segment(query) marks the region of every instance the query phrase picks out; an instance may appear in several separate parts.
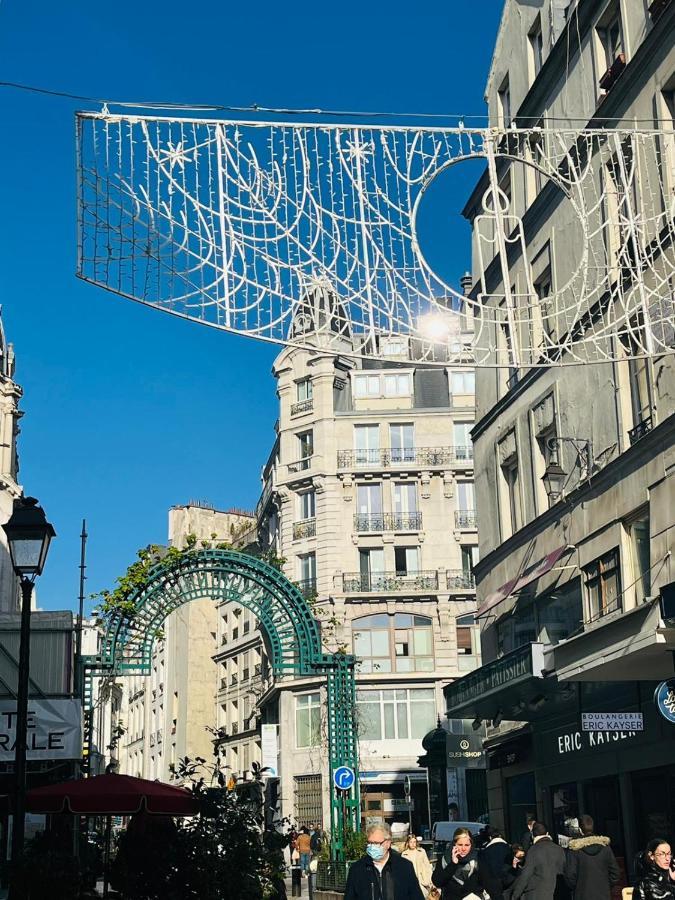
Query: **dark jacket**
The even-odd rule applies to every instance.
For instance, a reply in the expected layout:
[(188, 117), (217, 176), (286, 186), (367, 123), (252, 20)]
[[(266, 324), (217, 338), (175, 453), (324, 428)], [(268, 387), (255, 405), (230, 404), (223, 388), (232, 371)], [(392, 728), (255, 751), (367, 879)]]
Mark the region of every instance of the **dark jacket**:
[(522, 897), (526, 900), (554, 900), (558, 879), (562, 880), (565, 867), (565, 851), (557, 845), (548, 837), (541, 837), (531, 846), (527, 852), (523, 869), (515, 884), (512, 896), (514, 900)]
[[(489, 879), (486, 875), (485, 868), (474, 851), (456, 864), (452, 862), (451, 849), (450, 847), (437, 863), (432, 876), (432, 881), (435, 886), (442, 889), (442, 900), (461, 900), (473, 892), (481, 897), (484, 890), (488, 890)], [(464, 864), (473, 860), (475, 864), (473, 872), (463, 883), (457, 880), (458, 872)]]
[(620, 877), (620, 870), (610, 846), (610, 837), (597, 835), (591, 835), (570, 840), (565, 869), (565, 880), (574, 893), (575, 900), (611, 900), (611, 887), (619, 883)]
[(344, 900), (424, 900), (412, 863), (390, 850), (390, 856), (380, 874), (370, 857), (366, 855), (351, 865), (347, 880)]
[(675, 897), (675, 882), (670, 877), (668, 870), (662, 869), (652, 862), (648, 862), (645, 867), (644, 873), (636, 885), (634, 892), (634, 897), (637, 900), (673, 900)]
[(512, 868), (513, 852), (509, 844), (502, 838), (493, 838), (484, 849), (479, 852), (479, 861), (482, 865), (483, 871), (483, 877), (491, 900), (502, 900), (504, 888), (512, 883), (509, 877)]

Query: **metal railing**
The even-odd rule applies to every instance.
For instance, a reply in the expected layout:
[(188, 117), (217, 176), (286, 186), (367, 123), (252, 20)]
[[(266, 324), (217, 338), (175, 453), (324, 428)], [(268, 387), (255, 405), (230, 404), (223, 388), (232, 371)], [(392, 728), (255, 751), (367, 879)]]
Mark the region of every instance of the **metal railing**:
[(313, 398), (311, 398), (300, 401), (291, 404), (290, 412), (291, 416), (293, 416), (312, 411), (313, 409)]
[(312, 462), (312, 456), (310, 455), (294, 462), (289, 463), (287, 467), (289, 474), (296, 474), (310, 469)]
[(455, 510), (455, 528), (473, 529), (477, 528), (477, 518), (475, 510)]
[(409, 465), (421, 467), (447, 466), (455, 463), (473, 460), (473, 445), (457, 445), (444, 447), (410, 448), (361, 449), (339, 450), (337, 454), (337, 469), (382, 468), (397, 467)]
[(265, 481), (261, 497), (256, 505), (255, 512), (256, 519), (260, 519), (262, 513), (266, 507), (272, 495), (274, 487), (272, 478), (271, 476)]
[(437, 590), (439, 582), (437, 571), (418, 571), (416, 572), (387, 572), (365, 573), (347, 573), (342, 576), (344, 593), (366, 593), (392, 591), (408, 591)]
[(413, 531), (422, 529), (422, 514), (418, 512), (403, 513), (358, 514), (354, 515), (354, 531), (359, 532), (406, 531)]
[(639, 422), (633, 429), (629, 430), (628, 435), (631, 446), (651, 431), (653, 426), (652, 421), (652, 417), (650, 416)]
[(293, 539), (295, 540), (304, 538), (313, 537), (316, 535), (316, 520), (314, 517), (293, 523)]
[(622, 611), (622, 599), (620, 595), (610, 603), (600, 608), (588, 618), (584, 620), (584, 625), (590, 625), (613, 613), (620, 612)]
[(449, 590), (454, 590), (475, 589), (475, 577), (471, 572), (464, 570), (447, 570), (446, 575), (446, 585)]
[(344, 893), (346, 888), (347, 868), (347, 863), (342, 861), (328, 860), (320, 860), (317, 865), (316, 882), (316, 890), (321, 891), (328, 891), (340, 893)]

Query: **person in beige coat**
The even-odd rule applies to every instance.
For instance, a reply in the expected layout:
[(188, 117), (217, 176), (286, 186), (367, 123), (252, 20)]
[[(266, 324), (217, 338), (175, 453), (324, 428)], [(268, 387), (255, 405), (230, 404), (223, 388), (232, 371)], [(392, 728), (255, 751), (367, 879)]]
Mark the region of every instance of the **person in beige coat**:
[(410, 835), (407, 840), (402, 856), (404, 858), (411, 862), (414, 868), (423, 896), (427, 897), (432, 886), (432, 866), (424, 849), (418, 846), (418, 840), (416, 836)]

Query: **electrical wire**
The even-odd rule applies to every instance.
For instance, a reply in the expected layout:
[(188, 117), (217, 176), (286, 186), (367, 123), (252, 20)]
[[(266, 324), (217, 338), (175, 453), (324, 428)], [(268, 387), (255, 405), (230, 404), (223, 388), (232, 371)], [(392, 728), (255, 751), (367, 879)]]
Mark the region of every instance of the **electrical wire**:
[[(0, 81), (0, 88), (100, 105), (107, 108), (111, 106), (127, 109), (141, 109), (216, 112), (243, 114), (257, 113), (261, 114), (301, 116), (312, 115), (331, 117), (354, 117), (361, 118), (457, 120), (460, 128), (466, 120), (488, 121), (488, 114), (435, 113), (335, 110), (316, 108), (297, 108), (269, 107), (252, 104), (248, 106), (240, 106), (209, 104), (198, 104), (155, 101), (120, 101), (57, 90), (10, 81)], [(589, 123), (588, 118), (554, 117), (546, 116), (546, 122), (576, 123)], [(670, 122), (667, 118), (653, 118), (631, 119), (636, 123), (648, 123), (652, 126)], [(515, 116), (521, 122), (532, 121), (536, 123), (542, 118), (540, 113), (534, 116)], [(624, 121), (624, 117), (612, 117), (600, 116), (603, 123)]]

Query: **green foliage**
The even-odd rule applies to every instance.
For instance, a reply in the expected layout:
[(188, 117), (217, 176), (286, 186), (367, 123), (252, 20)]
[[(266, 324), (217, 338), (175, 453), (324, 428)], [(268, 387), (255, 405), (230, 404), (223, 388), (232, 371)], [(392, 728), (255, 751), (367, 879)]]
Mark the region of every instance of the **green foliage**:
[(65, 827), (61, 829), (39, 834), (28, 843), (21, 865), (21, 874), (26, 896), (35, 897), (48, 897), (52, 900), (73, 900), (80, 897), (82, 892), (92, 887), (102, 870), (102, 861), (99, 851), (83, 839), (80, 843), (79, 859), (73, 855), (72, 835), (70, 829)]
[(151, 835), (149, 830), (122, 841), (115, 865), (115, 885), (128, 900), (257, 900), (273, 900), (283, 884), (285, 869), (282, 851), (290, 839), (275, 829), (265, 827), (263, 810), (264, 784), (262, 778), (264, 771), (259, 765), (252, 765), (253, 780), (229, 789), (227, 774), (219, 739), (223, 732), (209, 728), (214, 737), (214, 757), (210, 765), (202, 758), (180, 760), (175, 773), (181, 782), (190, 784), (200, 810), (200, 815), (180, 821), (169, 830)]
[[(345, 860), (350, 861), (359, 859), (365, 855), (367, 842), (365, 832), (349, 830), (345, 832), (344, 846)], [(327, 861), (330, 859), (331, 845), (330, 834), (326, 833), (320, 854), (318, 859)]]

